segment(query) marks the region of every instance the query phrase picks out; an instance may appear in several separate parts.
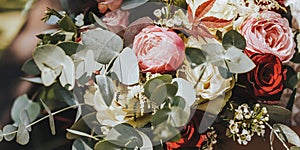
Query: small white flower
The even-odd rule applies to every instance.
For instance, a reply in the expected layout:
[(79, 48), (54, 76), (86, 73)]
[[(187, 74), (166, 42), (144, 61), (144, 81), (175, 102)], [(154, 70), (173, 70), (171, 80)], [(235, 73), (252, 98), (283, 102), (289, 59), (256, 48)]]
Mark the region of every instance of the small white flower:
[(140, 94), (144, 92), (144, 88), (142, 86), (138, 85), (136, 86), (128, 87), (129, 91), (127, 97), (129, 99), (131, 99), (138, 96)]
[(162, 11), (160, 9), (156, 9), (156, 11), (155, 9), (153, 13), (155, 17), (156, 15), (157, 18), (161, 18), (162, 16)]
[(75, 17), (75, 22), (76, 20), (75, 24), (76, 26), (80, 26), (79, 27), (84, 25), (84, 20), (83, 22), (84, 16), (82, 13), (80, 14)]
[(250, 140), (251, 142), (251, 136), (250, 132), (245, 129), (243, 129), (241, 134), (236, 135), (238, 136), (238, 143), (240, 144), (247, 145)]
[(229, 124), (230, 122), (229, 128), (231, 133), (233, 134), (237, 134), (239, 131), (238, 125), (235, 121), (234, 123), (234, 120), (230, 120)]
[(263, 107), (262, 110), (263, 114), (267, 114), (267, 110), (266, 107)]
[(235, 118), (238, 120), (243, 120), (244, 116), (243, 115), (243, 111), (240, 109), (236, 109), (235, 112)]
[(166, 26), (169, 27), (173, 27), (174, 25), (174, 20), (172, 19), (168, 19), (166, 22)]

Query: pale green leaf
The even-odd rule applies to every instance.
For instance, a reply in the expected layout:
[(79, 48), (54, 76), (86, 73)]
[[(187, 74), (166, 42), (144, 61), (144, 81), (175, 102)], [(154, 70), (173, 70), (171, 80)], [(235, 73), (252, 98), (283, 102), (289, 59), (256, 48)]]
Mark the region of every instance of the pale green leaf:
[[(27, 110), (22, 110), (22, 113), (21, 111), (20, 116), (21, 124), (24, 124), (25, 126), (29, 125), (30, 121), (29, 115)], [(27, 128), (29, 130), (27, 131), (31, 131), (31, 127)]]
[(148, 2), (148, 0), (127, 0), (123, 2), (121, 8), (123, 10), (127, 10), (135, 8), (140, 6)]
[(141, 147), (143, 146), (143, 142), (142, 138), (138, 132), (134, 128), (127, 124), (119, 124), (115, 126), (110, 130), (105, 138), (106, 140), (111, 141), (116, 141), (116, 142), (112, 144), (118, 145), (122, 147), (130, 148)]
[(225, 95), (225, 93), (212, 100), (210, 100), (205, 103), (203, 103), (197, 106), (197, 109), (199, 109), (203, 111), (208, 112), (215, 115), (219, 114), (223, 109), (223, 108), (226, 104), (231, 96), (231, 92), (227, 92)]
[(72, 150), (92, 150), (92, 148), (88, 145), (81, 139), (79, 138), (75, 140), (72, 145)]
[(6, 125), (6, 127), (5, 125), (3, 129), (4, 139), (7, 141), (11, 141), (15, 138), (16, 134), (15, 130), (16, 131), (17, 131), (17, 127), (16, 127), (12, 125)]
[(87, 46), (89, 49), (93, 50), (95, 59), (98, 62), (104, 64), (108, 64), (112, 58), (113, 58), (118, 55), (123, 48), (123, 40), (116, 34), (112, 32), (104, 30), (89, 30), (83, 34), (82, 39), (83, 44)]
[(179, 137), (178, 139), (178, 135), (180, 135), (180, 134), (180, 132), (176, 128), (169, 124), (165, 122), (166, 123), (162, 123), (155, 127), (154, 132), (153, 130), (154, 136), (153, 141), (157, 141), (156, 142), (163, 140), (161, 141), (178, 141), (180, 138), (180, 136)]
[(179, 107), (173, 106), (172, 108), (171, 106), (170, 119), (170, 124), (175, 127), (181, 127), (185, 125), (188, 121), (189, 117), (189, 114), (183, 109)]
[(126, 47), (122, 52), (116, 59), (111, 70), (115, 73), (118, 78), (119, 81), (125, 85), (132, 85), (138, 83), (139, 79), (139, 71), (138, 60), (135, 54), (131, 48)]
[(95, 150), (123, 150), (123, 148), (121, 146), (113, 144), (113, 143), (117, 143), (117, 141), (108, 141), (104, 140), (102, 141), (101, 141), (95, 144), (94, 149)]
[(16, 142), (22, 145), (26, 145), (29, 141), (29, 133), (26, 128), (24, 124), (19, 124), (19, 125), (16, 137)]
[(206, 53), (206, 58), (207, 62), (211, 63), (216, 66), (224, 66), (224, 59), (225, 51), (223, 47), (219, 44), (213, 43), (209, 43), (211, 44), (204, 44), (201, 46), (201, 50), (205, 51), (204, 52), (205, 55)]
[(144, 86), (145, 91), (145, 95), (149, 98), (151, 97), (151, 94), (159, 85), (167, 83), (171, 83), (172, 79), (172, 76), (167, 74), (161, 76), (159, 76), (151, 79), (146, 82)]
[(41, 77), (42, 81), (45, 86), (49, 86), (53, 84), (55, 81), (55, 80), (59, 74), (58, 74), (54, 71), (48, 68), (44, 68), (46, 69), (42, 70)]
[(39, 77), (27, 78), (23, 77), (25, 78), (20, 78), (23, 80), (34, 83), (39, 84), (43, 84), (43, 82), (41, 78)]
[(182, 97), (185, 101), (188, 107), (189, 107), (195, 102), (196, 98), (196, 91), (194, 89), (193, 85), (189, 82), (181, 78), (174, 78), (172, 81), (173, 84), (177, 83), (178, 90), (176, 96), (178, 96)]
[(68, 90), (72, 90), (74, 88), (75, 84), (75, 67), (73, 62), (71, 58), (67, 56), (65, 56), (65, 58), (63, 62), (61, 62), (61, 64), (63, 69), (59, 79), (62, 86), (65, 87), (66, 87), (66, 85)]
[(26, 110), (28, 113), (30, 120), (30, 122), (34, 121), (39, 114), (41, 109), (39, 104), (35, 102), (33, 102), (26, 96), (28, 95), (23, 95), (19, 97), (18, 97), (15, 101), (12, 107), (11, 112), (11, 116), (14, 121), (14, 122), (19, 123), (21, 122), (20, 117), (20, 113), (24, 110)]
[(47, 105), (41, 100), (41, 102), (46, 111), (49, 115), (49, 123), (52, 135), (55, 135), (56, 133), (55, 126), (54, 117), (52, 113), (51, 112), (51, 111)]
[(115, 88), (113, 82), (109, 77), (101, 75), (97, 75), (99, 76), (96, 76), (96, 81), (99, 87), (99, 91), (107, 106), (110, 106), (114, 97), (115, 93)]
[(103, 24), (103, 22), (98, 16), (93, 13), (91, 13), (95, 21), (98, 25), (104, 29), (108, 29), (108, 28), (104, 22)]
[(253, 61), (245, 54), (239, 49), (235, 48), (236, 47), (232, 47), (227, 50), (225, 55), (224, 57), (227, 64), (228, 68), (231, 73), (244, 73), (248, 72), (254, 68), (255, 68), (255, 65)]
[(296, 146), (300, 147), (300, 139), (298, 135), (289, 127), (283, 124), (274, 124), (273, 127), (275, 131), (280, 131), (280, 135), (281, 133), (285, 138), (283, 138), (281, 139), (285, 140), (286, 137), (287, 141), (285, 141)]
[(269, 120), (272, 122), (279, 123), (283, 123), (287, 121), (287, 118), (291, 118), (292, 112), (289, 110), (283, 107), (276, 105), (272, 105), (262, 104), (263, 107), (266, 107), (269, 115)]
[(142, 137), (143, 145), (144, 146), (140, 147), (140, 150), (153, 150), (153, 148), (152, 143), (150, 139), (146, 134), (142, 132), (137, 130), (137, 131), (140, 135)]
[(207, 53), (206, 55), (205, 51), (203, 51), (197, 48), (186, 48), (185, 52), (187, 60), (189, 60), (191, 62), (197, 64), (195, 65), (199, 65), (203, 63), (207, 62), (206, 57)]
[(70, 129), (66, 129), (67, 131), (73, 134), (78, 135), (84, 137), (93, 138), (91, 139), (97, 140), (98, 140), (98, 139), (91, 135), (77, 130)]

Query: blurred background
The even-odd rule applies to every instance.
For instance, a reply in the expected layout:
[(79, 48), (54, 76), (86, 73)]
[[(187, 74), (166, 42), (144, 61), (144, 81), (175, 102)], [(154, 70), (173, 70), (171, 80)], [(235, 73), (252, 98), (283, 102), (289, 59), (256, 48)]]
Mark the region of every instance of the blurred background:
[(22, 10), (24, 9), (25, 5), (28, 0), (0, 0), (0, 46), (0, 56), (3, 51), (10, 43), (13, 38), (16, 34), (24, 20), (24, 18), (22, 14)]

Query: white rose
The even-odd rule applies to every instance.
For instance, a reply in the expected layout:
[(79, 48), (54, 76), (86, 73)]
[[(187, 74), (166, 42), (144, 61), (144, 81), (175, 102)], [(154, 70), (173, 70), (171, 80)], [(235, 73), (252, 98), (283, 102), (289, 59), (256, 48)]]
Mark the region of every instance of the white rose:
[(293, 28), (298, 29), (300, 29), (300, 6), (299, 8), (300, 4), (300, 1), (298, 0), (286, 0), (285, 3), (286, 6), (290, 6), (292, 16), (293, 16), (292, 24)]
[(193, 73), (195, 81), (199, 78), (201, 71), (202, 65), (206, 65), (206, 68), (201, 79), (198, 84), (196, 88), (197, 94), (199, 95), (204, 99), (212, 100), (218, 97), (218, 96), (222, 95), (230, 89), (231, 89), (231, 82), (233, 79), (232, 77), (227, 79), (224, 79), (220, 74), (218, 70), (218, 67), (211, 65), (213, 64), (205, 63), (193, 69)]

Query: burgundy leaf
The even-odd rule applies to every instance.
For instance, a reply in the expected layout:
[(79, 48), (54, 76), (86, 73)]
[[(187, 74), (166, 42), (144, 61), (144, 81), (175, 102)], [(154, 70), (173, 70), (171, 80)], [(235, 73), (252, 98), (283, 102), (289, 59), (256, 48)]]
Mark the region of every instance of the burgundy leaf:
[(224, 27), (228, 25), (233, 21), (231, 20), (220, 19), (212, 16), (210, 16), (208, 17), (202, 18), (200, 22), (201, 22), (202, 25), (204, 25), (209, 28), (219, 28)]

